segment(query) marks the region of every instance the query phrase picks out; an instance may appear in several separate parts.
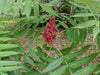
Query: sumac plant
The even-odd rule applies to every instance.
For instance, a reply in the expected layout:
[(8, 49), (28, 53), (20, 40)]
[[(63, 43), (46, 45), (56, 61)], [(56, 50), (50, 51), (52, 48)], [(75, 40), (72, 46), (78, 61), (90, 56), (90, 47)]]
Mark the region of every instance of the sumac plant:
[[(100, 1), (98, 0), (46, 0), (0, 0), (0, 75), (100, 75), (100, 65), (99, 61), (100, 61), (99, 57), (100, 49), (100, 8)], [(59, 47), (59, 44), (63, 45), (61, 46), (63, 47)], [(28, 42), (26, 43), (23, 42)]]

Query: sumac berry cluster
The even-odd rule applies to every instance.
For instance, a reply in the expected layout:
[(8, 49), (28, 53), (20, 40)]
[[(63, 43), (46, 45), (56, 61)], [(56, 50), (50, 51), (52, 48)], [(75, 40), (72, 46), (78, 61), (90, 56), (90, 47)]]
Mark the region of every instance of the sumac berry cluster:
[(53, 42), (56, 38), (56, 27), (55, 18), (53, 17), (51, 17), (49, 23), (49, 24), (45, 30), (43, 35), (45, 42), (49, 44), (53, 43)]

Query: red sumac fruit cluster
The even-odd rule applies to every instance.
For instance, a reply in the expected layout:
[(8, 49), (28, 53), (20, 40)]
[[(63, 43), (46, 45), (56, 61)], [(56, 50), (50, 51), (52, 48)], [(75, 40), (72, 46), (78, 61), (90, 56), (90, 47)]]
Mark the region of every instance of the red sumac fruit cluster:
[(43, 36), (46, 43), (50, 44), (54, 43), (53, 42), (56, 38), (56, 27), (55, 18), (53, 17), (51, 17), (49, 23), (49, 24), (45, 30)]

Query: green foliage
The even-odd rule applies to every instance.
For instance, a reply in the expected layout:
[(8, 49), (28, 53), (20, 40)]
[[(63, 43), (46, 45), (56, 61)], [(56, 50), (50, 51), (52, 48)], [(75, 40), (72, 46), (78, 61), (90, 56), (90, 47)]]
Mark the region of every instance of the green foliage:
[[(20, 54), (22, 55), (22, 53), (21, 52), (17, 52), (13, 50), (12, 49), (14, 49), (14, 48), (18, 48), (19, 46), (14, 44), (8, 44), (8, 42), (9, 40), (15, 40), (16, 39), (8, 36), (6, 36), (5, 37), (4, 36), (3, 37), (2, 36), (0, 37), (1, 42), (4, 42), (7, 41), (6, 43), (2, 43), (0, 44), (0, 58), (2, 59), (0, 60), (0, 66), (2, 66), (0, 67), (0, 73), (1, 73), (1, 75), (8, 75), (6, 72), (15, 71), (16, 70), (22, 69), (24, 66), (19, 66), (19, 64), (22, 64), (22, 62), (18, 62), (18, 61), (12, 61), (8, 58), (11, 57), (11, 56), (20, 55)], [(9, 31), (3, 31), (3, 28), (2, 31), (0, 31), (2, 35), (6, 35), (6, 33), (9, 33)], [(7, 60), (5, 59), (6, 56)], [(8, 48), (10, 51), (8, 51)], [(11, 50), (10, 49), (11, 49)], [(9, 60), (9, 61), (8, 61)], [(4, 72), (4, 73), (3, 73)]]
[[(72, 59), (77, 57), (78, 56), (82, 55), (86, 50), (89, 50), (87, 49), (91, 46), (87, 46), (85, 47), (80, 51), (73, 53), (69, 53), (71, 54), (65, 55), (65, 56), (54, 61), (50, 64), (48, 65), (50, 66), (46, 66), (48, 67), (44, 70), (43, 71), (43, 72), (47, 72), (52, 70), (59, 66), (64, 60), (67, 61), (73, 60)], [(58, 64), (57, 65), (57, 63), (58, 63)]]
[[(92, 61), (93, 61), (93, 60), (98, 54), (99, 53), (94, 53), (96, 54), (93, 54), (85, 58), (80, 59), (71, 63), (68, 64), (70, 65), (65, 65), (58, 69), (54, 71), (51, 75), (57, 75), (55, 74), (62, 75), (66, 70), (64, 69), (68, 68), (73, 69), (77, 68)], [(89, 60), (90, 59), (92, 60)], [(67, 69), (67, 70), (68, 70), (69, 69)], [(60, 72), (59, 73), (59, 71), (60, 71)], [(80, 71), (80, 73), (81, 73), (81, 72)], [(87, 71), (87, 73), (88, 73), (88, 72)], [(79, 73), (79, 75), (80, 75), (80, 74)]]
[(97, 35), (100, 31), (100, 28), (98, 27), (94, 27), (93, 30), (93, 39), (94, 41)]
[[(72, 72), (73, 74), (74, 75), (89, 75), (90, 73), (94, 73), (99, 74), (100, 66), (100, 64), (98, 63), (91, 65), (91, 62), (97, 58), (99, 54), (99, 51), (93, 52), (87, 56), (81, 58), (82, 55), (88, 51), (91, 46), (92, 45), (84, 45), (84, 43), (88, 34), (93, 34), (93, 41), (97, 40), (98, 50), (100, 49), (100, 28), (99, 26), (100, 18), (99, 12), (100, 14), (100, 2), (99, 0), (93, 1), (95, 0), (76, 0), (72, 1), (72, 0), (67, 1), (65, 0), (64, 2), (60, 0), (16, 0), (18, 1), (10, 0), (0, 0), (0, 50), (0, 74), (3, 75), (71, 75)], [(59, 50), (55, 47), (56, 48), (47, 45), (49, 44), (44, 44), (40, 46), (33, 45), (33, 41), (34, 43), (35, 41), (39, 43), (37, 39), (41, 35), (43, 30), (47, 27), (50, 17), (55, 17), (56, 21), (56, 31), (61, 27), (65, 29), (65, 34), (69, 43), (68, 47), (65, 46), (63, 49)], [(29, 46), (27, 50), (21, 45), (19, 41), (17, 41), (20, 37), (24, 36), (25, 34), (25, 38), (23, 38), (23, 42), (24, 41), (28, 39), (32, 39), (29, 44)], [(52, 51), (57, 56), (53, 57), (49, 55), (46, 52)], [(75, 50), (78, 46), (78, 45), (82, 45), (79, 49), (79, 51)], [(70, 9), (65, 12), (64, 13), (65, 9)], [(86, 30), (91, 30), (91, 33), (90, 33)], [(21, 69), (26, 72), (20, 72)], [(13, 58), (14, 60), (10, 59)], [(75, 17), (74, 18), (74, 19), (71, 18)], [(15, 24), (14, 25), (14, 26), (11, 25)], [(95, 43), (91, 44), (94, 45), (94, 44)], [(78, 12), (73, 12), (76, 11)], [(83, 66), (86, 65), (88, 66)]]

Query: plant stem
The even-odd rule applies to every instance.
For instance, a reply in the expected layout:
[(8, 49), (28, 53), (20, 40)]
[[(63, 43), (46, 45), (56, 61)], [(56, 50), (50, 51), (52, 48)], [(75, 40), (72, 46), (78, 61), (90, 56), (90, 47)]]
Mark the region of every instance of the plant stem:
[[(73, 15), (74, 7), (74, 5), (71, 6), (71, 11), (70, 15)], [(75, 1), (73, 0), (72, 0), (73, 2)]]

